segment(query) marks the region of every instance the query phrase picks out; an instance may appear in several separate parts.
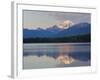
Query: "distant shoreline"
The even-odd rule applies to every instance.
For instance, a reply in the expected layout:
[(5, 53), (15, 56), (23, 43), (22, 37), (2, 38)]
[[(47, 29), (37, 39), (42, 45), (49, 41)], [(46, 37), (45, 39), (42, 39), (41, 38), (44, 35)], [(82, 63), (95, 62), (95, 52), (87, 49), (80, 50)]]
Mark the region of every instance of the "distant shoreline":
[(86, 44), (91, 44), (91, 42), (57, 42), (59, 43), (53, 42), (49, 43), (47, 42), (43, 43), (42, 42), (38, 43), (22, 43), (25, 44), (81, 44), (79, 43)]
[(91, 42), (91, 35), (89, 34), (85, 34), (87, 35), (83, 35), (75, 36), (67, 37), (53, 38), (29, 38), (23, 39), (23, 43), (75, 43), (79, 42), (77, 43), (84, 42)]
[(23, 45), (32, 45), (30, 44), (35, 45), (60, 45), (63, 44), (61, 45), (66, 44), (86, 44), (87, 45), (92, 43), (90, 42), (74, 42), (70, 43), (71, 42), (67, 43), (23, 43)]

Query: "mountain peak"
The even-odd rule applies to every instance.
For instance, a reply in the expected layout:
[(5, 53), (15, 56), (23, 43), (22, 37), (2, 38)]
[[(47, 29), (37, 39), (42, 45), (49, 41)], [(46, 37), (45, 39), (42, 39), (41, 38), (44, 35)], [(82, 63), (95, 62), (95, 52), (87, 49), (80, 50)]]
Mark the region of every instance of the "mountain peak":
[(63, 22), (59, 24), (59, 27), (63, 29), (67, 29), (73, 25), (73, 22), (69, 20), (67, 20), (63, 21)]
[(56, 29), (60, 28), (56, 25), (54, 25), (46, 29), (53, 29), (51, 28)]
[(39, 28), (38, 28), (35, 30), (31, 29), (33, 30), (25, 29), (23, 31), (24, 38), (34, 38), (41, 37), (39, 38), (44, 37), (42, 38), (47, 37), (53, 37), (51, 38), (56, 37), (63, 37), (74, 36), (79, 35), (90, 34), (91, 30), (91, 24), (87, 23), (78, 23), (80, 24), (75, 24), (72, 26), (66, 29), (62, 28), (64, 29), (60, 28), (58, 27), (60, 26), (55, 25), (51, 27), (45, 29)]
[(86, 22), (82, 23), (81, 23), (73, 25), (72, 27), (81, 27), (79, 28), (86, 27), (90, 27), (92, 25), (89, 23), (84, 23)]
[(46, 30), (54, 32), (55, 31), (60, 31), (61, 29), (56, 25), (53, 26), (46, 29)]
[(45, 30), (43, 29), (39, 27), (39, 28), (36, 29), (40, 31), (41, 30)]

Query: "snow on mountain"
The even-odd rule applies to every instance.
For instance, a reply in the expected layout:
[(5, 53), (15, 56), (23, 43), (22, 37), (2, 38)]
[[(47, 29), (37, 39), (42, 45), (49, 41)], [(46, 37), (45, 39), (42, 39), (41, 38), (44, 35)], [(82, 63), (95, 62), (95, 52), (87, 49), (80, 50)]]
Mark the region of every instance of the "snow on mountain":
[(60, 37), (73, 36), (79, 35), (90, 34), (91, 30), (90, 32), (91, 28), (90, 26), (92, 26), (88, 23), (78, 23), (80, 24), (70, 25), (69, 28), (67, 24), (66, 27), (64, 24), (62, 28), (57, 25), (55, 25), (51, 27), (45, 29), (39, 28), (34, 30), (33, 28), (33, 30), (23, 29), (23, 37), (26, 38), (36, 38), (39, 37), (40, 38), (47, 37), (45, 38), (52, 37), (50, 38), (55, 37)]

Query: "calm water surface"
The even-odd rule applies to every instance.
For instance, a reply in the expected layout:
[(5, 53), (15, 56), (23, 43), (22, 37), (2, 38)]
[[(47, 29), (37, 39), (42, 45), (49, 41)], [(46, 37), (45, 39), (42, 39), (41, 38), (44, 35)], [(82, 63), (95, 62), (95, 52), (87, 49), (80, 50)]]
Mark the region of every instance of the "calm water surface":
[(44, 68), (49, 68), (64, 67), (68, 67), (83, 66), (90, 66), (91, 55), (90, 52), (91, 54), (90, 50), (91, 52), (90, 47), (90, 43), (57, 43), (55, 44), (51, 43), (47, 44), (43, 43), (45, 44), (24, 44), (23, 47), (23, 66), (24, 64), (23, 68), (26, 69)]

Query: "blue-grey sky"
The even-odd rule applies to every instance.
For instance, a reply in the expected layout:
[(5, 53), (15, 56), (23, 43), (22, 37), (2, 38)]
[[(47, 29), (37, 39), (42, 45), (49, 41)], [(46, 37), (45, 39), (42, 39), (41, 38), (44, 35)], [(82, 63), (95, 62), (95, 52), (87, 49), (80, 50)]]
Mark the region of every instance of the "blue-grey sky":
[(74, 24), (86, 22), (89, 23), (91, 23), (91, 14), (89, 13), (79, 13), (65, 12), (61, 12), (47, 11), (36, 11), (32, 10), (34, 11), (30, 10), (23, 10), (23, 27), (26, 28), (31, 29), (35, 29), (41, 27), (39, 28), (44, 28), (51, 27), (51, 26), (60, 24), (67, 20), (69, 20), (73, 22)]

